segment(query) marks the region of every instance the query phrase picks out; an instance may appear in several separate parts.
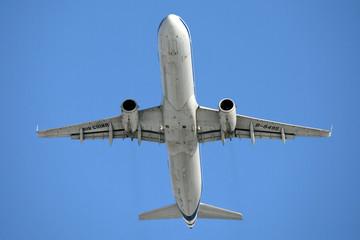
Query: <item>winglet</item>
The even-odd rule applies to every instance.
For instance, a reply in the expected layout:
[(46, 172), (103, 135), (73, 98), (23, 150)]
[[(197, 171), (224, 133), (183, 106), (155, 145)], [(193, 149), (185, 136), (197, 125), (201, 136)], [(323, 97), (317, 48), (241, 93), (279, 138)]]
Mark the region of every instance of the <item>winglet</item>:
[(333, 124), (332, 123), (331, 127), (328, 137), (330, 137), (332, 133), (333, 128)]
[(37, 124), (36, 131), (37, 133), (39, 130), (39, 128)]

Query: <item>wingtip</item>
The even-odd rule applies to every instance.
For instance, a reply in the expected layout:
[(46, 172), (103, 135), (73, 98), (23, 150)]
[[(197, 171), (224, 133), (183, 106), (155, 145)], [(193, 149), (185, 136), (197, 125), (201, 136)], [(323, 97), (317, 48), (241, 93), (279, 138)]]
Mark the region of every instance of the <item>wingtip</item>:
[(37, 124), (36, 130), (37, 136), (41, 138), (42, 137), (43, 137), (41, 134), (42, 131), (39, 131), (39, 128)]
[(333, 129), (333, 125), (331, 125), (331, 126), (328, 137), (332, 137), (331, 136)]

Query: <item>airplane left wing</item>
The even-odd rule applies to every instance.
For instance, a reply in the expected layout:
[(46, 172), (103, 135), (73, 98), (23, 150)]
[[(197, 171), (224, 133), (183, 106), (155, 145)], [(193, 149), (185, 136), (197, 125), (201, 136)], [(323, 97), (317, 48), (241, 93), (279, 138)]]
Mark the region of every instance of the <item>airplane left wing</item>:
[(284, 144), (286, 139), (293, 139), (297, 136), (308, 137), (327, 137), (331, 136), (331, 131), (288, 124), (266, 120), (240, 115), (236, 115), (236, 124), (235, 129), (232, 133), (222, 132), (220, 127), (219, 114), (218, 110), (203, 107), (199, 107), (197, 110), (198, 142), (203, 143), (211, 141), (215, 141), (229, 139), (236, 137), (237, 138), (251, 138), (253, 145), (256, 138), (265, 139), (282, 139)]
[(160, 107), (151, 108), (139, 111), (139, 128), (134, 132), (126, 132), (122, 123), (121, 116), (117, 116), (113, 117), (90, 122), (63, 127), (37, 131), (38, 136), (42, 138), (59, 137), (70, 137), (73, 139), (79, 139), (81, 143), (85, 140), (90, 139), (109, 139), (111, 145), (114, 138), (124, 138), (138, 139), (139, 145), (142, 140), (152, 142), (164, 143), (165, 141), (162, 120), (162, 113)]

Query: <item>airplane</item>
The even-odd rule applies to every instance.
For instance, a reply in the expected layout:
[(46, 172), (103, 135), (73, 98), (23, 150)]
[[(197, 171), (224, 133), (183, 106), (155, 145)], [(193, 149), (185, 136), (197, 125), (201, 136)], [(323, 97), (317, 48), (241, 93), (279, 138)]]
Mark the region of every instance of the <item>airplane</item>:
[(140, 214), (138, 220), (182, 218), (191, 230), (198, 218), (242, 220), (242, 214), (205, 204), (200, 201), (202, 190), (202, 181), (199, 144), (208, 142), (221, 141), (224, 145), (226, 139), (239, 138), (250, 138), (253, 145), (256, 139), (280, 139), (284, 144), (287, 139), (293, 139), (297, 136), (308, 137), (331, 137), (331, 130), (325, 130), (293, 125), (260, 119), (236, 114), (236, 106), (233, 100), (226, 98), (219, 101), (218, 110), (199, 106), (195, 98), (193, 69), (190, 31), (183, 19), (176, 15), (170, 14), (161, 21), (158, 30), (158, 44), (162, 86), (162, 100), (160, 106), (140, 110), (136, 101), (132, 99), (126, 99), (121, 106), (121, 115), (109, 118), (63, 127), (37, 131), (38, 137), (68, 137), (79, 140), (81, 144), (88, 139), (109, 139), (110, 146), (115, 138), (124, 138), (136, 139), (140, 147), (142, 141), (165, 143), (168, 151), (168, 158), (172, 192), (177, 203)]

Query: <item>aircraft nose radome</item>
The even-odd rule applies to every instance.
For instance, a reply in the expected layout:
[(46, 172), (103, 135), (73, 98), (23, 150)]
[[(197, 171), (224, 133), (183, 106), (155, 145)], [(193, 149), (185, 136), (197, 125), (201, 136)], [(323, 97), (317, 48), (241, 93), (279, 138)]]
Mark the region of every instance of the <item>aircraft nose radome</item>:
[(171, 14), (167, 16), (162, 20), (162, 21), (159, 27), (159, 29), (162, 28), (170, 28), (168, 27), (172, 28), (176, 26), (179, 22), (180, 21), (180, 17), (176, 15), (172, 14)]
[(174, 14), (168, 14), (170, 15), (166, 16), (164, 20), (169, 21), (176, 21), (180, 19), (180, 17)]

